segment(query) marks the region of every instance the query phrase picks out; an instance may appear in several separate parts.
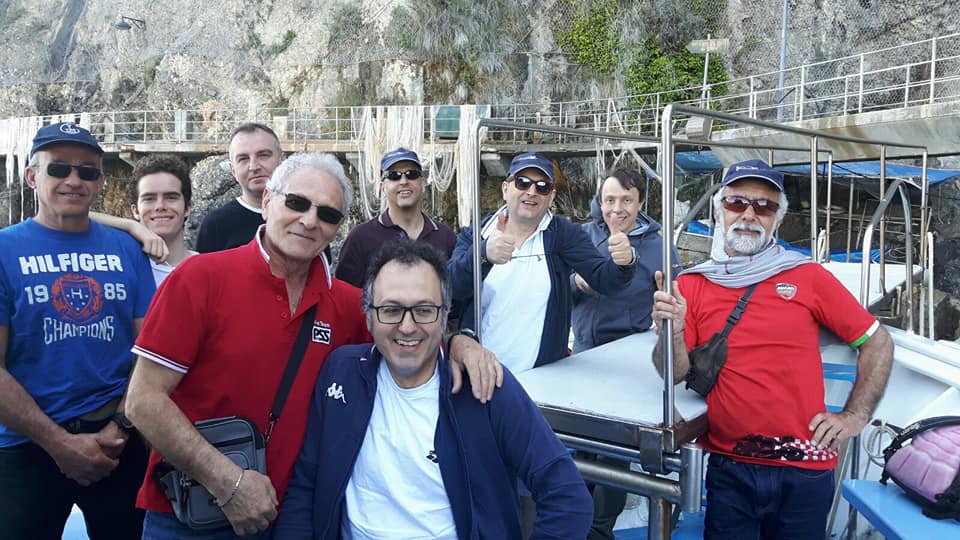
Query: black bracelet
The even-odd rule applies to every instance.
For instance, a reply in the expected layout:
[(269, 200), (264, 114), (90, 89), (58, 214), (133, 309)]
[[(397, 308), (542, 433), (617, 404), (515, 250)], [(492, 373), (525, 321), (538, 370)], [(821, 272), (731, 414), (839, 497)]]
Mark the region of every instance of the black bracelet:
[(474, 331), (468, 328), (462, 328), (450, 335), (447, 341), (447, 353), (449, 354), (452, 349), (452, 341), (455, 336), (461, 335), (472, 339), (478, 343), (481, 343), (478, 337)]

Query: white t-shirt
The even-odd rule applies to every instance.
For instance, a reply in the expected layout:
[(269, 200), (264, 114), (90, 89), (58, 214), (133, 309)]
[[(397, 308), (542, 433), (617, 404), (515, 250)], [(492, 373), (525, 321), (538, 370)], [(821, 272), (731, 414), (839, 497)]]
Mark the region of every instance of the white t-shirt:
[(436, 371), (430, 380), (417, 388), (403, 389), (397, 386), (384, 359), (378, 371), (378, 388), (366, 434), (345, 492), (346, 518), (340, 527), (344, 540), (443, 539), (455, 540), (457, 536), (453, 515), (434, 449), (434, 440), (439, 411), (439, 378)]
[[(169, 264), (165, 262), (161, 263), (156, 262), (151, 257), (150, 261), (156, 286), (159, 287), (166, 277), (174, 270), (175, 266)], [(188, 256), (196, 255), (198, 253), (188, 249)]]
[[(549, 225), (553, 215), (548, 211), (541, 221), (536, 231), (521, 245), (515, 249), (513, 256), (506, 264), (494, 264), (483, 281), (481, 310), (482, 314), (481, 327), (482, 345), (497, 355), (498, 360), (512, 372), (516, 374), (533, 368), (539, 353), (547, 306), (551, 289), (551, 284), (543, 241), (543, 232)], [(484, 238), (489, 235), (490, 223), (496, 225), (497, 216), (493, 216), (483, 231)]]

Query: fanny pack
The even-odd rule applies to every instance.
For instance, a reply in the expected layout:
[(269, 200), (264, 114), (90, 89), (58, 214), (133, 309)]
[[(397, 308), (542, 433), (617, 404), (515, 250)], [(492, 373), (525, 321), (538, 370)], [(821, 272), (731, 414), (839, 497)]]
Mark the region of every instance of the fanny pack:
[(739, 320), (750, 298), (758, 284), (753, 284), (744, 293), (729, 316), (726, 325), (721, 331), (714, 334), (708, 342), (695, 348), (688, 353), (690, 367), (685, 377), (686, 387), (705, 397), (712, 389), (716, 383), (721, 369), (725, 364), (727, 353), (727, 336)]
[[(275, 425), (278, 420), (304, 354), (311, 334), (317, 306), (315, 304), (306, 312), (274, 399), (269, 415), (267, 431), (262, 435), (256, 423), (249, 419), (235, 416), (198, 421), (194, 425), (198, 432), (215, 448), (244, 470), (253, 470), (266, 475), (266, 448)], [(176, 469), (167, 462), (162, 462), (155, 468), (155, 477), (166, 497), (170, 500), (174, 513), (178, 520), (192, 529), (203, 530), (225, 527), (230, 525), (221, 507), (231, 500), (221, 503), (201, 484), (186, 473)], [(234, 489), (239, 489), (239, 481)]]
[[(920, 505), (924, 515), (934, 519), (955, 519), (960, 521), (960, 416), (943, 416), (921, 420), (903, 429), (884, 451), (885, 466), (880, 480), (885, 485), (890, 478), (905, 491), (908, 497)], [(909, 445), (903, 444), (912, 439)]]

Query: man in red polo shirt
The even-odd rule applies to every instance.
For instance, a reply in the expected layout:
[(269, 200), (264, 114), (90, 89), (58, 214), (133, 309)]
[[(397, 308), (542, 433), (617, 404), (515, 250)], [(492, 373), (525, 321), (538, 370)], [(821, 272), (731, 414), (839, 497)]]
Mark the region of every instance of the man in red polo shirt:
[[(336, 158), (327, 154), (305, 153), (291, 156), (277, 168), (264, 189), (263, 206), (265, 222), (249, 244), (237, 249), (192, 257), (183, 263), (160, 287), (133, 351), (140, 357), (130, 383), (127, 414), (154, 447), (137, 504), (148, 511), (144, 524), (145, 537), (161, 540), (185, 537), (217, 539), (264, 533), (275, 516), (304, 436), (309, 400), (317, 373), (329, 351), (343, 344), (370, 342), (357, 289), (332, 277), (325, 258), (318, 256), (336, 234), (351, 199), (350, 183)], [(281, 415), (266, 448), (268, 475), (243, 470), (205, 441), (191, 423), (199, 420), (235, 415), (252, 419), (263, 433), (267, 430), (269, 411), (305, 311), (317, 305), (312, 336)], [(217, 499), (232, 527), (210, 530), (209, 534), (190, 530), (172, 515), (170, 503), (161, 491), (153, 472), (161, 458), (198, 481)], [(498, 366), (488, 360), (477, 364), (482, 376), (471, 370), (471, 381), (481, 381), (476, 396), (486, 399), (492, 391), (491, 381), (499, 379)], [(460, 337), (457, 346), (465, 349), (469, 339)], [(468, 347), (475, 354), (478, 345)]]
[[(782, 173), (757, 159), (731, 165), (713, 202), (718, 222), (710, 260), (681, 273), (671, 294), (655, 291), (653, 314), (658, 333), (665, 318), (673, 320), (674, 383), (682, 382), (690, 369), (689, 351), (705, 343), (724, 327), (731, 312), (748, 287), (755, 286), (740, 319), (728, 334), (726, 361), (706, 398), (709, 429), (699, 442), (711, 454), (706, 478), (707, 496), (705, 540), (754, 538), (803, 540), (823, 537), (834, 490), (834, 474), (839, 444), (863, 430), (884, 390), (892, 363), (893, 344), (889, 335), (832, 274), (805, 256), (783, 249), (773, 238), (787, 210)], [(825, 411), (822, 361), (819, 348), (819, 329), (822, 324), (858, 352), (857, 377), (844, 409), (837, 414)], [(652, 353), (659, 370), (663, 364), (660, 342)]]

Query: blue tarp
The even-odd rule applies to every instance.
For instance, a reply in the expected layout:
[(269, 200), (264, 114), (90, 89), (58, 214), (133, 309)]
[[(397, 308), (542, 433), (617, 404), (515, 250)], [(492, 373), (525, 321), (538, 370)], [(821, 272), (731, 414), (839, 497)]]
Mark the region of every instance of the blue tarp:
[[(722, 169), (723, 165), (712, 151), (700, 151), (680, 152), (676, 154), (676, 161), (679, 173), (696, 174), (708, 173)], [(832, 173), (835, 178), (844, 177), (879, 178), (880, 174), (880, 161), (861, 161), (833, 164)], [(886, 171), (888, 178), (902, 178), (907, 177), (919, 179), (921, 175), (921, 168), (916, 166), (887, 163)], [(951, 170), (927, 168), (928, 180), (931, 186), (944, 182), (960, 179), (960, 170)], [(778, 166), (777, 169), (793, 175), (808, 176), (810, 172), (810, 164)], [(828, 173), (826, 164), (819, 164), (817, 173), (824, 176)]]

